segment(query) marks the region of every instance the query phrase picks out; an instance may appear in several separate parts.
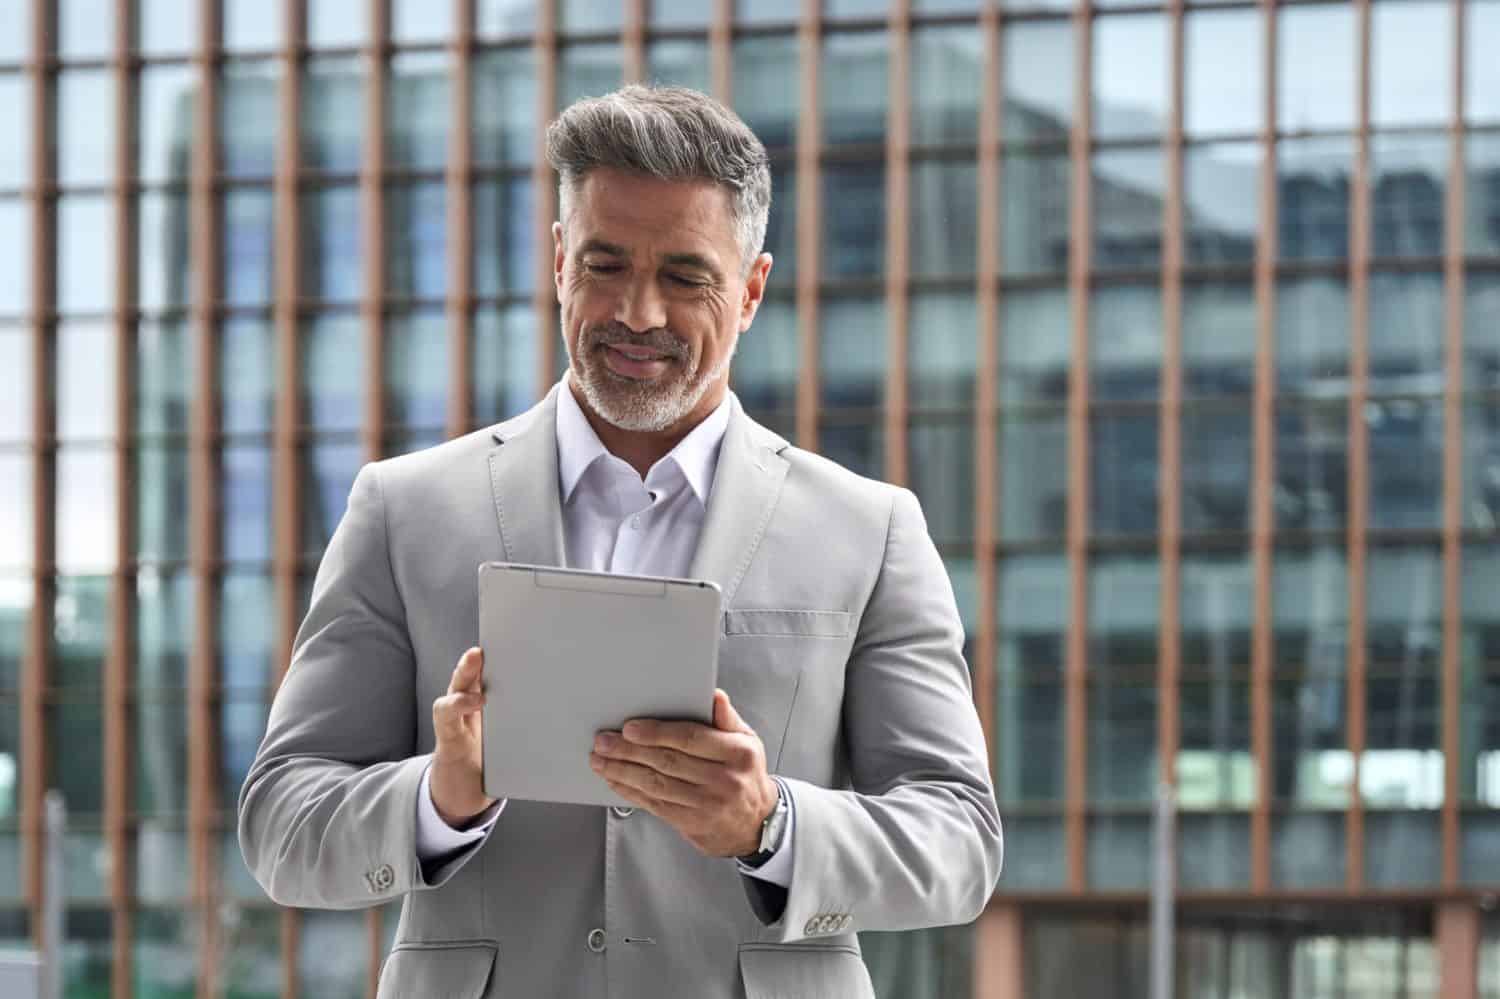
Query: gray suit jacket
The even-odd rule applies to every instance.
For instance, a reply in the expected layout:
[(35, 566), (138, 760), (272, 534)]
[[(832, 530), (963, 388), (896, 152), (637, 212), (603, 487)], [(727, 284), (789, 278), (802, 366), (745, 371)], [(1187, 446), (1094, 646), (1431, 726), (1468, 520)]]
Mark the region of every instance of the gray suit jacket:
[(971, 920), (987, 903), (1000, 872), (1001, 832), (950, 584), (912, 493), (865, 479), (793, 447), (747, 417), (735, 401), (692, 574), (718, 582), (725, 597), (718, 683), (764, 741), (771, 771), (787, 779), (795, 810), (795, 864), (789, 890), (739, 875), (733, 860), (702, 857), (665, 824), (645, 813), (512, 800), (485, 840), (435, 864), (421, 865), (415, 851), (416, 794), (434, 742), (430, 710), (463, 651), (477, 641), (476, 566), (485, 560), (564, 565), (556, 451), (554, 390), (542, 404), (498, 427), (363, 468), (319, 570), (311, 604), (239, 802), (238, 837), (250, 870), (275, 902), (300, 907), (359, 908), (405, 895), (394, 948), (381, 973), (379, 997), (482, 997), (855, 997), (872, 995), (855, 931), (905, 929)]

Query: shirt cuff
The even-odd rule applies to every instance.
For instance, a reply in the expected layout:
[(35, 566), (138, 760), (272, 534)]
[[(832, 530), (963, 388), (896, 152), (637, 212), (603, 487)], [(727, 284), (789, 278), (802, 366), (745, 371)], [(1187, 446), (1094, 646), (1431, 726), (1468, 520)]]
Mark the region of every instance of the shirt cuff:
[(464, 830), (454, 829), (439, 815), (431, 798), (430, 785), (431, 762), (423, 772), (419, 788), (416, 818), (416, 851), (419, 861), (427, 863), (483, 839), (497, 820), (506, 803), (506, 798), (497, 802), (488, 818), (480, 825)]
[(790, 889), (793, 870), (794, 839), (792, 835), (795, 819), (795, 808), (791, 794), (778, 778), (774, 777), (786, 798), (788, 805), (786, 822), (778, 841), (773, 847), (772, 856), (761, 866), (752, 868), (737, 859), (737, 865), (741, 874)]

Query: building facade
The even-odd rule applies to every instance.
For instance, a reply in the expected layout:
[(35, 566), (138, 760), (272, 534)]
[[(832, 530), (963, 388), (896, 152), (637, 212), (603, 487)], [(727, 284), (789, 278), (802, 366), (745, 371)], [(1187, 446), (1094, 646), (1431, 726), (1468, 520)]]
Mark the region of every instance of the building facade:
[[(1500, 0), (695, 0), (5, 0), (0, 8), (0, 940), (36, 941), (44, 891), (65, 893), (69, 996), (368, 996), (397, 913), (284, 911), (268, 903), (242, 867), (233, 811), (321, 556), (360, 464), (494, 423), (529, 406), (564, 370), (549, 267), (556, 184), (541, 157), (542, 128), (561, 106), (632, 80), (686, 84), (719, 95), (753, 126), (773, 156), (772, 290), (736, 358), (734, 387), (753, 415), (803, 446), (917, 491), (957, 590), (1007, 834), (1005, 874), (988, 912), (972, 927), (863, 938), (882, 996), (1143, 996), (1153, 800), (1164, 783), (1177, 798), (1178, 994), (1195, 998), (1500, 995), (1500, 492)], [(70, 809), (65, 885), (43, 885), (38, 856), (43, 794), (55, 786)]]

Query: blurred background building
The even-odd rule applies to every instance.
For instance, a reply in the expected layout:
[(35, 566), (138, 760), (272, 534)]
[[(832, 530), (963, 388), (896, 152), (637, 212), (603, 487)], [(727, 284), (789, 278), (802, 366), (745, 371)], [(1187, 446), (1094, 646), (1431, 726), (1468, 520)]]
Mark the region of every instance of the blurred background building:
[(270, 905), (242, 867), (233, 810), (322, 552), (360, 463), (435, 443), (524, 410), (563, 370), (549, 266), (555, 183), (540, 158), (542, 128), (557, 108), (633, 79), (681, 83), (719, 94), (757, 130), (774, 158), (772, 291), (736, 359), (735, 389), (759, 420), (861, 472), (908, 484), (920, 495), (957, 589), (1007, 833), (1006, 870), (990, 910), (973, 926), (920, 934), (866, 934), (867, 956), (884, 997), (1144, 996), (1151, 799), (1165, 780), (1179, 800), (1178, 995), (1196, 998), (1500, 995), (1500, 545), (1500, 0), (1230, 2), (891, 0), (0, 0), (0, 939), (27, 942), (38, 934), (42, 792), (67, 794), (67, 984), (69, 996), (368, 996), (398, 912), (291, 912)]

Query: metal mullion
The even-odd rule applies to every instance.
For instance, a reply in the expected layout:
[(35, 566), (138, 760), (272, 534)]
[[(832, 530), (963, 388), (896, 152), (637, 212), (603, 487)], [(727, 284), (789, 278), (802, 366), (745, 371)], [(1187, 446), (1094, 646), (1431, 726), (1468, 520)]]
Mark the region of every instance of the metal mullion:
[(1257, 892), (1269, 891), (1271, 878), (1271, 801), (1274, 791), (1273, 771), (1272, 668), (1274, 654), (1272, 577), (1274, 530), (1273, 485), (1274, 466), (1275, 328), (1276, 262), (1278, 253), (1277, 212), (1276, 96), (1277, 76), (1277, 0), (1260, 0), (1264, 29), (1262, 115), (1259, 221), (1253, 282), (1257, 307), (1256, 348), (1252, 405), (1252, 495), (1251, 552), (1254, 596), (1251, 644), (1251, 741), (1256, 770), (1256, 790), (1251, 817), (1251, 890)]
[(798, 118), (796, 157), (796, 185), (798, 205), (796, 216), (797, 257), (796, 298), (799, 338), (799, 368), (796, 395), (795, 435), (798, 446), (810, 451), (817, 450), (819, 393), (818, 285), (820, 270), (821, 232), (821, 201), (819, 159), (822, 134), (819, 97), (821, 46), (821, 0), (804, 0), (798, 28), (800, 112)]
[(623, 0), (624, 13), (623, 28), (621, 39), (623, 82), (629, 84), (647, 82), (647, 69), (645, 33), (646, 9), (648, 0)]
[(1350, 396), (1348, 402), (1348, 455), (1347, 488), (1349, 511), (1347, 534), (1349, 630), (1347, 644), (1347, 675), (1346, 734), (1352, 765), (1346, 846), (1348, 856), (1347, 889), (1357, 891), (1363, 886), (1364, 812), (1360, 791), (1366, 715), (1366, 552), (1368, 517), (1368, 433), (1364, 415), (1369, 379), (1368, 332), (1368, 300), (1371, 204), (1369, 174), (1370, 115), (1371, 0), (1354, 0), (1358, 38), (1356, 153), (1351, 188), (1350, 275)]
[(446, 176), (447, 220), (447, 245), (450, 274), (447, 307), (450, 341), (448, 437), (457, 437), (468, 431), (473, 416), (472, 347), (473, 248), (471, 168), (473, 159), (471, 121), (474, 38), (474, 13), (472, 0), (452, 0), (455, 34), (453, 49), (453, 104)]
[(536, 383), (538, 395), (544, 394), (553, 383), (557, 359), (555, 327), (556, 289), (552, 255), (546, 253), (545, 248), (553, 243), (552, 226), (558, 219), (559, 208), (557, 176), (548, 163), (545, 150), (547, 126), (557, 113), (559, 60), (557, 32), (558, 0), (539, 0), (537, 7), (538, 24), (534, 44), (537, 69), (537, 130), (535, 140), (535, 157), (532, 169), (534, 200), (533, 228), (540, 252), (536, 256), (537, 271), (533, 301), (538, 370)]
[(710, 71), (711, 85), (713, 96), (727, 107), (733, 107), (733, 24), (734, 0), (714, 0), (713, 14), (709, 29)]
[(888, 333), (884, 417), (885, 479), (898, 485), (907, 485), (908, 333), (910, 306), (908, 276), (910, 260), (909, 241), (910, 191), (911, 47), (910, 0), (893, 0), (889, 20), (890, 48), (886, 158), (886, 272), (884, 285)]
[(1459, 803), (1462, 708), (1462, 548), (1463, 353), (1465, 278), (1463, 266), (1466, 190), (1464, 112), (1466, 2), (1454, 0), (1452, 95), (1453, 118), (1450, 127), (1450, 153), (1445, 222), (1445, 351), (1442, 546), (1443, 574), (1441, 724), (1444, 771), (1444, 789), (1441, 824), (1443, 886), (1451, 890), (1459, 885), (1461, 868)]
[(1068, 484), (1066, 532), (1071, 598), (1065, 657), (1065, 719), (1066, 734), (1065, 833), (1069, 890), (1081, 894), (1087, 885), (1086, 857), (1087, 721), (1089, 474), (1089, 274), (1091, 263), (1091, 115), (1092, 0), (1080, 0), (1072, 15), (1076, 48), (1074, 115), (1069, 141), (1071, 175), (1068, 283), (1072, 324), (1066, 410)]
[(365, 141), (360, 176), (363, 293), (361, 300), (361, 318), (366, 330), (363, 345), (366, 356), (365, 408), (362, 437), (365, 461), (378, 461), (385, 453), (385, 318), (383, 298), (385, 291), (385, 225), (383, 184), (386, 161), (385, 136), (385, 107), (388, 82), (389, 0), (366, 0), (371, 37), (366, 52), (368, 86), (365, 107)]
[(190, 254), (196, 262), (188, 312), (193, 330), (196, 379), (190, 422), (190, 559), (193, 567), (195, 627), (189, 673), (189, 850), (192, 861), (192, 896), (204, 929), (198, 944), (198, 995), (214, 995), (219, 965), (213, 838), (217, 828), (218, 804), (215, 784), (216, 732), (214, 718), (217, 636), (218, 483), (216, 472), (218, 421), (217, 388), (218, 350), (214, 303), (219, 287), (219, 234), (213, 184), (217, 169), (217, 67), (220, 51), (218, 4), (208, 0), (198, 0), (199, 34), (194, 60), (198, 75), (199, 98), (195, 110), (190, 186)]

